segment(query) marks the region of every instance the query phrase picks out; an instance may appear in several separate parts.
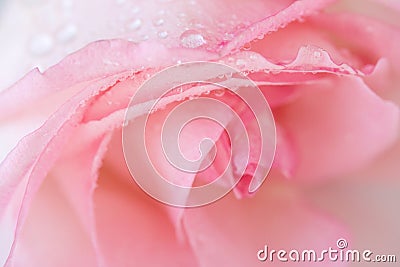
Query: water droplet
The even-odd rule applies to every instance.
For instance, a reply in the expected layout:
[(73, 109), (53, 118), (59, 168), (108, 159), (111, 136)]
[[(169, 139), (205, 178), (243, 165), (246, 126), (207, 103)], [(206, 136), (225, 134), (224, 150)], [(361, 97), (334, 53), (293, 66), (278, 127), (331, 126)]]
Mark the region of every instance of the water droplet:
[(246, 61), (242, 59), (237, 59), (236, 61), (236, 65), (240, 68), (244, 68), (246, 65)]
[(138, 18), (136, 19), (135, 19), (132, 21), (127, 25), (128, 29), (133, 30), (138, 30), (141, 26), (142, 24), (142, 20)]
[(250, 41), (249, 43), (245, 43), (243, 46), (243, 50), (246, 50), (247, 51), (251, 49), (251, 46), (252, 48)]
[(168, 37), (168, 32), (164, 31), (162, 31), (158, 33), (158, 37), (162, 39), (164, 39)]
[(225, 94), (225, 90), (223, 89), (218, 89), (214, 91), (213, 92), (216, 97), (221, 97)]
[(205, 44), (206, 42), (204, 38), (198, 31), (194, 30), (188, 30), (184, 32), (183, 32), (180, 38), (182, 46), (186, 47), (187, 48), (196, 48), (201, 46)]
[(313, 54), (314, 58), (319, 59), (322, 55), (320, 51), (315, 51)]
[(256, 60), (257, 58), (257, 56), (253, 54), (252, 55), (251, 54), (249, 58), (252, 60)]
[(40, 34), (33, 37), (29, 46), (29, 49), (33, 54), (38, 55), (42, 55), (47, 53), (53, 48), (54, 44), (53, 38), (50, 35), (46, 34)]
[(163, 20), (165, 19), (159, 18), (157, 19), (156, 19), (153, 21), (153, 25), (157, 27), (163, 25), (165, 21)]
[(177, 64), (179, 65), (183, 63), (182, 62), (181, 60), (177, 60), (176, 63)]
[(273, 69), (269, 72), (273, 74), (273, 75), (277, 75), (281, 73), (281, 71), (279, 70)]
[(75, 36), (77, 32), (77, 27), (73, 24), (67, 24), (58, 32), (56, 36), (58, 41), (63, 42), (67, 42), (73, 39)]
[(266, 36), (263, 34), (261, 34), (257, 36), (257, 39), (261, 40)]
[(230, 73), (226, 73), (225, 76), (228, 80), (229, 79), (232, 78), (233, 74), (234, 73), (228, 72)]

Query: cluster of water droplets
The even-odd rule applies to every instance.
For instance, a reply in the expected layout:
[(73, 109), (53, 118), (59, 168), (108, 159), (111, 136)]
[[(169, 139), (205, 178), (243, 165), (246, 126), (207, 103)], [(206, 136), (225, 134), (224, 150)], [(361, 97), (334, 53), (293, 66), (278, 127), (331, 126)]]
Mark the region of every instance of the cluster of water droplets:
[[(40, 18), (39, 25), (47, 24), (49, 19), (52, 22), (56, 20), (54, 16), (60, 12), (61, 21), (52, 27), (42, 27), (49, 29), (43, 30), (34, 34), (29, 38), (28, 47), (28, 51), (34, 56), (42, 56), (47, 54), (56, 48), (57, 45), (62, 46), (66, 46), (75, 39), (78, 33), (78, 28), (76, 24), (71, 21), (74, 6), (74, 2), (71, 0), (63, 0), (59, 2), (42, 2), (36, 3), (43, 5), (43, 10), (50, 14), (47, 19), (45, 16), (39, 16)], [(24, 1), (28, 8), (32, 8), (34, 3), (31, 1)]]
[[(185, 12), (169, 8), (169, 5), (173, 4), (174, 0), (159, 0), (156, 8), (152, 8), (153, 11), (149, 13), (141, 12), (149, 10), (149, 6), (143, 7), (136, 4), (132, 7), (126, 0), (116, 0), (121, 7), (121, 12), (125, 12), (125, 10), (131, 10), (129, 16), (123, 21), (124, 27), (121, 31), (127, 34), (129, 40), (137, 43), (146, 41), (152, 39), (152, 40), (156, 39), (169, 45), (171, 37), (175, 43), (178, 42), (182, 48), (197, 48), (207, 44), (207, 42), (204, 31), (204, 25), (192, 19), (192, 17)], [(186, 4), (196, 7), (197, 1), (190, 1)], [(175, 31), (170, 32), (171, 28)], [(175, 39), (179, 37), (179, 41)]]
[(180, 37), (180, 41), (182, 46), (188, 48), (196, 48), (206, 44), (206, 41), (204, 37), (199, 31), (195, 30), (186, 30), (186, 31), (182, 33)]
[[(172, 46), (174, 47), (178, 46), (189, 49), (203, 49), (214, 52), (226, 44), (234, 40), (237, 33), (252, 26), (249, 21), (241, 21), (237, 14), (230, 14), (222, 19), (217, 19), (207, 18), (207, 13), (196, 0), (191, 0), (187, 2), (185, 7), (180, 9), (181, 4), (177, 5), (175, 0), (159, 0), (154, 3), (144, 2), (134, 2), (126, 0), (113, 0), (115, 7), (119, 12), (118, 17), (113, 18), (109, 18), (112, 22), (109, 29), (111, 32), (103, 38), (122, 38), (136, 43), (140, 43), (152, 40), (158, 41), (164, 44), (168, 47)], [(79, 10), (81, 3), (76, 0), (62, 0), (52, 5), (57, 7), (53, 13), (58, 14), (56, 10), (62, 9), (62, 22), (59, 26), (56, 31), (44, 32), (37, 33), (31, 37), (28, 48), (31, 53), (37, 56), (45, 55), (53, 50), (62, 48), (66, 50), (75, 39), (85, 39), (86, 32), (84, 28), (79, 28), (79, 23), (74, 22), (72, 15)], [(252, 44), (248, 41), (238, 49), (246, 51), (251, 50)], [(102, 39), (102, 35), (98, 36), (94, 35), (97, 39)], [(181, 60), (177, 58), (176, 63), (180, 64)], [(243, 65), (239, 59), (237, 65)], [(264, 35), (259, 35), (259, 39), (264, 38)]]

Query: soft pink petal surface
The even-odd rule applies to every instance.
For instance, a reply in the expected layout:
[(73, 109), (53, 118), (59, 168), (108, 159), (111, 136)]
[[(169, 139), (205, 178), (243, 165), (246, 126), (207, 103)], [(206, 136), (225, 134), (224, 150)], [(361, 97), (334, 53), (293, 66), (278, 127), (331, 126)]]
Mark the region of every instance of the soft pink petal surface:
[[(287, 184), (275, 181), (268, 181), (259, 194), (252, 198), (239, 201), (235, 199), (230, 195), (214, 205), (186, 211), (184, 215), (184, 226), (188, 237), (200, 266), (219, 266), (223, 265), (236, 266), (257, 266), (262, 263), (271, 266), (315, 266), (308, 262), (279, 262), (279, 261), (260, 263), (257, 258), (257, 252), (266, 245), (271, 249), (285, 249), (289, 251), (294, 248), (299, 249), (314, 249), (318, 251), (330, 246), (334, 246), (334, 241), (341, 237), (348, 238), (346, 230), (330, 218), (324, 216), (318, 211), (309, 208), (306, 203), (301, 200), (301, 196)], [(318, 266), (346, 266), (341, 262), (323, 262)]]
[(276, 118), (287, 131), (292, 134), (293, 142), (298, 152), (299, 166), (294, 175), (300, 179), (316, 182), (322, 178), (328, 178), (349, 170), (357, 166), (361, 166), (374, 158), (376, 154), (383, 151), (395, 142), (399, 127), (399, 110), (397, 106), (389, 102), (384, 102), (367, 87), (361, 79), (353, 78), (340, 78), (342, 79), (322, 81), (312, 86), (302, 86), (302, 95), (294, 102), (276, 112)]
[[(98, 3), (98, 8), (91, 10), (92, 20), (83, 15), (90, 6), (86, 3), (62, 6), (53, 2), (36, 9), (23, 7), (21, 2), (7, 2), (7, 10), (22, 8), (24, 12), (13, 12), (13, 17), (4, 16), (0, 35), (8, 34), (7, 25), (23, 19), (26, 25), (31, 24), (29, 18), (41, 14), (53, 14), (52, 9), (62, 9), (66, 19), (61, 20), (42, 16), (38, 23), (43, 25), (40, 37), (50, 35), (53, 43), (40, 56), (32, 45), (38, 38), (23, 33), (12, 35), (1, 44), (0, 51), (11, 44), (24, 53), (4, 55), (2, 63), (9, 71), (0, 73), (0, 87), (8, 86), (17, 68), (25, 72), (34, 65), (49, 66), (64, 56), (65, 50), (72, 51), (93, 40), (119, 37), (143, 44), (138, 45), (121, 40), (95, 42), (42, 74), (35, 70), (0, 95), (2, 132), (1, 160), (14, 147), (0, 166), (0, 228), (1, 242), (0, 264), (14, 262), (22, 267), (27, 260), (21, 256), (37, 238), (33, 225), (49, 217), (49, 221), (60, 222), (38, 206), (46, 199), (54, 199), (54, 194), (44, 186), (39, 192), (43, 197), (36, 195), (44, 180), (53, 187), (52, 175), (66, 198), (52, 209), (67, 209), (71, 214), (71, 226), (64, 226), (75, 234), (83, 233), (81, 249), (89, 254), (71, 260), (70, 264), (93, 264), (95, 254), (98, 264), (121, 265), (121, 255), (129, 255), (140, 264), (148, 263), (145, 250), (162, 250), (162, 255), (153, 261), (155, 265), (162, 263), (193, 265), (194, 258), (200, 266), (226, 262), (218, 250), (206, 244), (219, 242), (230, 255), (242, 255), (229, 264), (246, 264), (255, 260), (256, 245), (269, 240), (277, 246), (289, 246), (280, 240), (282, 236), (297, 248), (303, 248), (302, 238), (309, 239), (304, 233), (317, 234), (320, 238), (307, 245), (321, 248), (336, 240), (344, 230), (331, 220), (307, 208), (296, 193), (286, 191), (286, 185), (273, 184), (255, 197), (241, 202), (229, 197), (216, 205), (183, 214), (175, 209), (165, 209), (134, 190), (126, 189), (127, 181), (109, 181), (117, 176), (106, 168), (101, 172), (100, 187), (95, 193), (96, 213), (91, 198), (109, 134), (121, 125), (124, 105), (147, 75), (179, 61), (200, 60), (220, 60), (252, 74), (272, 106), (278, 122), (278, 147), (275, 165), (282, 173), (299, 181), (313, 181), (331, 177), (369, 162), (393, 143), (397, 137), (399, 113), (398, 107), (381, 99), (370, 90), (368, 86), (386, 97), (393, 94), (393, 85), (376, 80), (386, 76), (390, 82), (399, 70), (395, 34), (399, 29), (386, 27), (369, 19), (345, 15), (327, 14), (317, 15), (306, 24), (296, 23), (268, 36), (263, 36), (324, 7), (332, 1), (238, 1), (233, 4), (214, 2), (204, 5), (193, 1), (186, 4), (155, 3), (144, 1), (134, 6), (128, 2), (115, 9), (116, 3)], [(61, 150), (72, 136), (79, 133), (85, 136), (76, 143), (86, 141), (88, 151)], [(70, 41), (58, 33), (68, 26), (71, 31), (70, 20), (75, 20), (77, 31)], [(42, 252), (47, 249), (45, 242), (35, 250), (35, 263), (42, 265), (47, 260)], [(178, 243), (176, 237), (185, 233), (175, 231), (182, 218), (189, 243)], [(252, 45), (251, 51), (229, 55), (257, 37), (264, 39)], [(327, 30), (348, 42), (341, 43), (320, 33)], [(81, 169), (70, 155), (80, 155), (87, 168)], [(47, 263), (57, 262), (62, 250), (57, 248)], [(68, 249), (74, 240), (60, 235)], [(65, 169), (75, 177), (69, 181), (65, 178)], [(152, 233), (163, 219), (167, 222), (162, 228)], [(279, 228), (294, 232), (278, 233), (272, 230)], [(227, 225), (211, 224), (210, 217)], [(55, 163), (64, 160), (65, 166), (53, 167)], [(260, 215), (270, 211), (276, 218)], [(231, 14), (232, 18), (220, 19), (223, 14)], [(44, 238), (51, 241), (54, 236), (44, 234)], [(220, 130), (212, 129), (217, 140)], [(281, 43), (289, 35), (293, 41)], [(195, 177), (185, 177), (190, 185)], [(179, 98), (173, 95), (168, 101), (173, 102)], [(138, 244), (135, 239), (151, 242)], [(273, 188), (283, 195), (273, 195)], [(249, 235), (251, 243), (242, 242)], [(115, 250), (122, 240), (121, 250)], [(226, 237), (230, 237), (238, 242), (228, 241)], [(220, 146), (226, 147), (221, 138)], [(270, 225), (264, 232), (263, 225)], [(193, 132), (198, 137), (203, 133)], [(278, 93), (272, 91), (284, 88)], [(113, 222), (115, 228), (108, 227)], [(379, 60), (377, 67), (372, 66)]]
[[(0, 43), (0, 51), (8, 51), (2, 54), (0, 84), (0, 88), (5, 88), (34, 67), (40, 67), (42, 70), (60, 61), (66, 54), (77, 50), (91, 42), (104, 39), (122, 38), (144, 43), (154, 41), (174, 47), (192, 46), (181, 42), (181, 35), (188, 30), (198, 31), (204, 39), (194, 43), (200, 44), (199, 50), (209, 49), (228, 53), (231, 49), (235, 49), (259, 35), (276, 30), (294, 20), (308, 15), (328, 5), (331, 0), (303, 1), (286, 0), (282, 1), (263, 1), (259, 0), (245, 1), (210, 1), (206, 3), (199, 1), (159, 1), (120, 1), (102, 0), (96, 2), (96, 9), (89, 1), (64, 1), (8, 1), (2, 6), (3, 10), (0, 20), (0, 36), (8, 36)], [(246, 30), (251, 24), (254, 28), (252, 32)]]

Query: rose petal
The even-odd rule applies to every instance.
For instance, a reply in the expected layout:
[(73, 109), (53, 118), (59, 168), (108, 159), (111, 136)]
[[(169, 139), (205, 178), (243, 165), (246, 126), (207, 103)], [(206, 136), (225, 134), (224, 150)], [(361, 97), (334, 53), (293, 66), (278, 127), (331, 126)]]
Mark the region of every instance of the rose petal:
[(82, 226), (75, 212), (71, 207), (68, 199), (64, 197), (64, 194), (62, 190), (52, 177), (48, 177), (40, 188), (38, 193), (33, 199), (23, 228), (19, 235), (14, 252), (9, 265), (3, 266), (14, 266), (18, 267), (27, 266), (96, 266), (96, 256), (91, 243), (90, 238), (87, 232)]
[[(46, 199), (47, 202), (60, 203), (64, 203), (54, 196), (63, 195), (62, 199), (71, 207), (65, 208), (59, 207), (58, 210), (64, 214), (67, 210), (74, 214), (69, 215), (76, 219), (80, 229), (80, 231), (84, 231), (84, 235), (87, 248), (82, 251), (84, 253), (90, 253), (91, 260), (101, 264), (102, 257), (98, 249), (96, 237), (92, 198), (92, 194), (95, 186), (97, 177), (96, 172), (101, 161), (108, 138), (103, 138), (102, 134), (89, 129), (82, 128), (78, 131), (74, 131), (74, 136), (80, 137), (71, 140), (67, 149), (63, 151), (63, 157), (58, 160), (55, 167), (47, 177), (44, 184), (53, 184), (52, 188), (56, 187), (58, 194), (51, 196), (53, 200)], [(26, 257), (22, 255), (28, 254), (33, 258), (43, 263), (36, 265), (44, 265), (44, 263), (52, 265), (49, 261), (48, 254), (52, 255), (50, 262), (61, 262), (65, 257), (65, 251), (73, 253), (68, 259), (79, 262), (87, 257), (76, 257), (77, 253), (71, 252), (71, 248), (65, 249), (61, 249), (60, 246), (54, 246), (52, 241), (43, 241), (44, 237), (50, 239), (62, 233), (61, 229), (56, 227), (53, 231), (51, 235), (47, 235), (47, 227), (42, 231), (32, 224), (28, 215), (27, 221), (22, 228), (22, 232), (19, 233), (15, 242), (15, 251), (10, 261), (15, 261), (22, 266), (27, 264), (20, 261)], [(51, 216), (40, 211), (43, 204), (36, 207), (30, 208), (29, 215), (36, 220), (48, 220)], [(56, 242), (65, 245), (71, 245), (67, 238), (62, 236)], [(37, 198), (43, 198), (42, 189), (40, 189), (38, 194), (34, 196), (33, 204)], [(32, 242), (41, 244), (41, 247), (35, 246), (35, 250), (30, 249)], [(101, 137), (96, 139), (93, 133)], [(77, 238), (83, 234), (76, 234)], [(41, 233), (36, 237), (35, 233)], [(65, 227), (70, 226), (67, 222)], [(75, 160), (79, 157), (79, 161)], [(46, 204), (46, 212), (48, 207)], [(80, 144), (73, 144), (77, 142)]]
[(384, 101), (374, 94), (359, 78), (346, 77), (322, 81), (318, 84), (300, 86), (303, 94), (293, 102), (275, 112), (276, 118), (288, 133), (296, 133), (291, 136), (298, 153), (299, 165), (295, 176), (299, 179), (313, 181), (323, 178), (327, 178), (363, 165), (374, 158), (377, 154), (383, 151), (396, 140), (399, 123), (399, 109), (394, 104)]
[[(22, 139), (14, 150), (10, 152), (6, 159), (0, 164), (0, 179), (1, 183), (0, 192), (0, 205), (5, 208), (0, 211), (0, 230), (6, 232), (2, 234), (3, 238), (2, 243), (5, 252), (5, 258), (0, 258), (0, 263), (5, 263), (7, 259), (8, 253), (12, 251), (14, 239), (20, 229), (25, 217), (32, 198), (54, 163), (62, 151), (59, 149), (65, 145), (69, 135), (72, 134), (74, 127), (78, 124), (87, 105), (87, 101), (109, 86), (115, 83), (116, 77), (112, 77), (104, 80), (99, 84), (94, 82), (91, 86), (70, 100), (64, 105), (40, 128)], [(118, 79), (125, 79), (122, 74)]]
[[(35, 3), (35, 8), (28, 2), (8, 2), (4, 5), (1, 19), (0, 36), (4, 37), (0, 45), (0, 51), (8, 51), (2, 54), (0, 78), (0, 88), (4, 88), (31, 69), (38, 66), (43, 70), (64, 58), (66, 54), (81, 48), (91, 42), (99, 40), (118, 38), (146, 43), (152, 41), (172, 47), (188, 47), (192, 50), (209, 50), (226, 54), (236, 49), (261, 34), (276, 30), (292, 21), (308, 15), (323, 8), (332, 2), (331, 0), (314, 0), (296, 1), (292, 0), (278, 1), (268, 0), (237, 1), (227, 3), (219, 1), (196, 2), (183, 0), (172, 3), (165, 1), (127, 1), (119, 6), (116, 1), (102, 0), (96, 2), (96, 9), (88, 2), (55, 2)], [(115, 61), (104, 59), (110, 66), (114, 65)], [(250, 25), (254, 28), (252, 32), (248, 31)], [(54, 16), (59, 13), (65, 16)]]
[[(62, 155), (51, 171), (50, 179), (54, 179), (70, 204), (77, 217), (83, 226), (83, 229), (87, 234), (96, 255), (97, 265), (104, 266), (104, 259), (98, 244), (95, 220), (93, 198), (95, 189), (97, 185), (98, 171), (102, 164), (103, 158), (110, 140), (112, 128), (103, 128), (104, 130), (92, 124), (86, 124), (78, 128), (70, 139), (68, 146), (64, 150)], [(79, 161), (75, 160), (79, 157)]]
[[(381, 80), (373, 75), (366, 76), (365, 80), (378, 94), (387, 99), (399, 99), (397, 95), (397, 89), (400, 85), (399, 75), (400, 71), (400, 53), (397, 47), (400, 41), (399, 36), (400, 31), (399, 26), (393, 26), (371, 18), (353, 14), (328, 14), (326, 15), (321, 15), (313, 19), (317, 23), (338, 36), (341, 40), (345, 40), (345, 44), (351, 44), (351, 49), (352, 53), (358, 56), (363, 61), (374, 65), (383, 58), (387, 63), (385, 70), (381, 68), (380, 72), (384, 71), (384, 75), (389, 78)], [(333, 19), (336, 23), (331, 23)]]
[[(287, 185), (270, 180), (255, 197), (239, 201), (229, 195), (215, 204), (198, 209), (187, 210), (184, 215), (184, 226), (189, 240), (200, 266), (257, 266), (261, 263), (257, 258), (257, 252), (266, 245), (275, 250), (284, 249), (288, 251), (295, 249), (300, 251), (304, 249), (313, 249), (317, 251), (334, 247), (338, 238), (348, 238), (346, 229), (331, 218), (324, 217), (321, 213), (312, 209), (301, 200), (301, 195)], [(324, 261), (322, 266), (342, 266), (346, 263)], [(273, 266), (287, 266), (287, 262), (280, 263), (275, 257)], [(296, 266), (311, 266), (306, 262), (295, 262)]]
[[(100, 172), (99, 185), (95, 192), (95, 210), (97, 225), (98, 238), (101, 249), (104, 253), (106, 266), (122, 266), (134, 263), (138, 265), (153, 266), (167, 265), (172, 266), (198, 266), (187, 243), (181, 243), (177, 237), (176, 226), (172, 223), (168, 214), (172, 214), (175, 210), (156, 201), (142, 191), (133, 180), (124, 164), (124, 160), (121, 145), (121, 133), (117, 132), (112, 140), (102, 168)], [(156, 252), (156, 256), (149, 257), (150, 252)]]
[(396, 144), (378, 158), (371, 163), (357, 171), (345, 174), (338, 179), (332, 180), (319, 186), (308, 188), (306, 195), (315, 204), (348, 224), (354, 238), (352, 244), (354, 248), (366, 247), (372, 251), (395, 255), (399, 255), (400, 251), (400, 247), (396, 245), (400, 237), (399, 229), (400, 219), (400, 215), (398, 212), (398, 201), (400, 189), (400, 182), (399, 178), (400, 168), (399, 162), (400, 154), (400, 136), (399, 134)]

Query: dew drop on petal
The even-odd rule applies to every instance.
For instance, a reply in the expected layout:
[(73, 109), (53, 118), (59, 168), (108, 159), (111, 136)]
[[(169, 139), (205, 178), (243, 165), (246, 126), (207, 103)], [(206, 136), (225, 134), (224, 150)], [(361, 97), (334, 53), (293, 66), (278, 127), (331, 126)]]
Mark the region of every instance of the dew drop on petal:
[(226, 73), (225, 76), (225, 78), (229, 79), (232, 78), (233, 74), (234, 73), (229, 72), (231, 73)]
[(317, 59), (321, 58), (322, 55), (320, 51), (315, 51), (313, 55), (315, 59)]
[(196, 48), (201, 46), (205, 44), (206, 42), (203, 36), (198, 31), (194, 30), (188, 30), (184, 32), (183, 32), (181, 36), (180, 35), (180, 40), (183, 47), (190, 48)]
[(153, 22), (153, 25), (158, 27), (159, 26), (163, 25), (164, 23), (164, 19), (160, 18), (157, 19), (156, 18)]
[(238, 59), (237, 61), (236, 59), (236, 65), (240, 68), (242, 68), (246, 66), (246, 61), (242, 59)]
[(252, 46), (251, 47), (251, 43), (245, 43), (243, 46), (243, 50), (247, 50), (246, 51), (250, 50)]
[(58, 41), (63, 42), (67, 42), (73, 39), (75, 36), (77, 32), (77, 27), (73, 24), (67, 24), (57, 33), (56, 37)]
[(225, 94), (225, 90), (223, 89), (216, 89), (218, 90), (214, 90), (213, 93), (216, 97), (221, 97)]
[(29, 47), (29, 49), (33, 54), (38, 55), (42, 55), (47, 53), (53, 48), (54, 44), (53, 38), (50, 35), (46, 34), (39, 34), (35, 36), (34, 36), (31, 41)]
[(135, 19), (128, 24), (127, 27), (128, 29), (133, 30), (137, 30), (141, 27), (142, 23), (142, 20), (138, 18), (136, 19)]
[(162, 31), (158, 33), (158, 37), (162, 39), (164, 39), (168, 37), (168, 32), (164, 31)]

